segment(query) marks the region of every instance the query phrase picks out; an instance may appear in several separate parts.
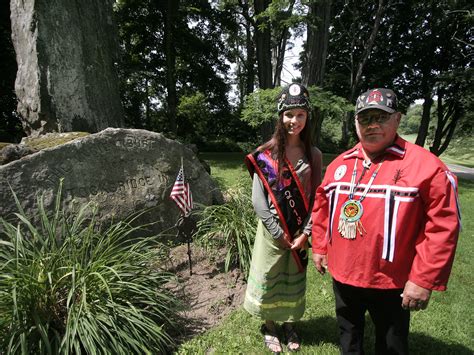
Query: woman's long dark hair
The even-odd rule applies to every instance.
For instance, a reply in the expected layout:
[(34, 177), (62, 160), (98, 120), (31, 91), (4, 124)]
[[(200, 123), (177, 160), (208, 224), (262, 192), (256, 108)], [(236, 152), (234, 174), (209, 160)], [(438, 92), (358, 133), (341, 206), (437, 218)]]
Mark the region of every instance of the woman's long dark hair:
[[(268, 150), (270, 150), (272, 154), (272, 158), (278, 161), (278, 168), (279, 176), (281, 179), (282, 170), (286, 156), (285, 145), (286, 147), (286, 134), (287, 132), (283, 123), (283, 113), (281, 113), (277, 122), (275, 130), (271, 139), (256, 149), (261, 152)], [(300, 134), (300, 139), (302, 140), (304, 147), (306, 156), (310, 165), (312, 174), (312, 182), (317, 181), (315, 180), (316, 174), (315, 167), (313, 166), (313, 162), (311, 138), (311, 133), (310, 114), (307, 110), (307, 117), (305, 126)]]

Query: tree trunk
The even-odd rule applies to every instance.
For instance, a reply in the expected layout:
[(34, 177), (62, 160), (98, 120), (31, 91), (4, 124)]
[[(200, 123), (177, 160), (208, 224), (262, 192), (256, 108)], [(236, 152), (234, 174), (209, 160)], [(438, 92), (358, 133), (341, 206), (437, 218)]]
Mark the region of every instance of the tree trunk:
[[(322, 0), (317, 3), (311, 4), (309, 8), (307, 31), (307, 53), (305, 53), (306, 60), (306, 64), (303, 68), (302, 73), (302, 84), (308, 87), (315, 85), (320, 87), (323, 85), (327, 53), (329, 34), (330, 13), (331, 5), (331, 0)], [(321, 138), (321, 129), (323, 121), (323, 117), (319, 109), (316, 108), (312, 110), (312, 141), (316, 146), (320, 146)], [(312, 24), (317, 18), (317, 26)]]
[(174, 45), (174, 30), (179, 4), (179, 0), (167, 0), (165, 10), (165, 22), (164, 33), (166, 64), (166, 82), (167, 94), (168, 116), (170, 131), (177, 135), (176, 106), (177, 108), (176, 74), (175, 76), (176, 68), (176, 53)]
[(287, 41), (288, 32), (289, 32), (288, 28), (285, 28), (280, 39), (279, 45), (275, 48), (274, 49), (275, 53), (274, 57), (275, 67), (273, 78), (273, 85), (274, 87), (282, 85), (281, 84), (281, 73), (283, 68), (285, 52)]
[(146, 93), (145, 104), (145, 121), (143, 125), (144, 128), (149, 130), (151, 127), (150, 107), (151, 105), (150, 94), (150, 90), (149, 86), (150, 86), (148, 78), (145, 78), (144, 82), (145, 86)]
[(244, 61), (246, 77), (245, 78), (245, 90), (242, 94), (242, 98), (254, 91), (255, 83), (255, 45), (254, 38), (252, 34), (252, 26), (254, 23), (250, 15), (248, 1), (244, 1), (240, 0), (239, 3), (242, 9), (242, 15), (245, 20), (245, 25), (244, 23), (246, 34), (245, 44), (246, 48), (246, 58)]
[[(371, 53), (380, 26), (381, 20), (386, 9), (390, 3), (390, 0), (389, 0), (388, 4), (385, 4), (384, 0), (379, 0), (378, 5), (377, 11), (375, 17), (374, 24), (370, 35), (365, 46), (361, 59), (358, 64), (358, 68), (356, 74), (351, 83), (351, 90), (349, 98), (348, 98), (351, 103), (354, 102), (356, 95), (358, 89), (359, 91), (360, 80), (361, 80), (364, 68)], [(352, 114), (347, 114), (345, 120), (343, 123), (341, 143), (341, 147), (347, 147), (349, 142), (352, 123)]]
[[(271, 30), (269, 21), (265, 21), (261, 18), (259, 18), (256, 23), (255, 35), (256, 39), (256, 49), (258, 70), (259, 86), (260, 88), (265, 89), (272, 88), (272, 74), (271, 51)], [(269, 0), (255, 0), (255, 14), (257, 16), (266, 10), (270, 2)]]
[(453, 117), (450, 123), (446, 129), (445, 139), (442, 145), (438, 148), (436, 153), (434, 153), (438, 156), (442, 154), (447, 148), (454, 134), (457, 123), (461, 117), (461, 110), (457, 107), (456, 107), (454, 112)]
[(434, 154), (438, 156), (446, 150), (453, 135), (460, 116), (460, 111), (457, 103), (453, 98), (447, 106), (444, 97), (444, 90), (441, 88), (437, 93), (437, 115), (438, 117), (436, 130), (432, 145), (430, 147), (430, 151)]
[[(315, 85), (321, 87), (324, 80), (328, 43), (330, 18), (331, 0), (322, 0), (318, 2), (311, 4), (309, 8), (307, 31), (307, 53), (305, 53), (306, 60), (306, 64), (303, 68), (302, 73), (302, 81), (305, 86), (310, 86)], [(316, 19), (317, 21), (317, 25), (312, 24)]]
[(246, 29), (246, 47), (247, 51), (246, 66), (246, 83), (245, 87), (246, 92), (245, 95), (251, 94), (254, 90), (255, 82), (255, 65), (254, 67), (255, 59), (255, 48), (250, 26), (250, 24), (247, 24)]
[(444, 90), (440, 87), (437, 92), (437, 125), (430, 150), (433, 154), (438, 155), (437, 152), (438, 148), (440, 147), (443, 134), (443, 129), (445, 125), (445, 121), (443, 117), (444, 109), (444, 100), (443, 102)]
[[(273, 78), (273, 86), (275, 87), (281, 85), (281, 73), (283, 69), (284, 60), (286, 51), (286, 47), (289, 35), (289, 27), (285, 26), (282, 30), (278, 39), (277, 40), (277, 44), (274, 49), (275, 52), (274, 59), (275, 68)], [(286, 11), (285, 18), (289, 18), (292, 14), (295, 0), (291, 0), (289, 4), (288, 10)]]
[(311, 115), (311, 131), (312, 143), (318, 147), (322, 146), (321, 145), (321, 132), (323, 120), (323, 116), (321, 115), (321, 111), (317, 108), (313, 108)]
[[(271, 51), (271, 31), (269, 21), (265, 21), (260, 17), (256, 23), (255, 33), (256, 45), (256, 50), (258, 70), (259, 88), (264, 89), (272, 88), (272, 74)], [(274, 128), (274, 122), (267, 122), (261, 125), (261, 134), (264, 141), (268, 140), (272, 135)], [(255, 15), (259, 15), (266, 10), (270, 2), (269, 0), (255, 0)]]
[(433, 102), (433, 100), (431, 96), (431, 92), (425, 94), (423, 105), (423, 109), (422, 116), (418, 133), (417, 138), (415, 144), (420, 145), (418, 146), (424, 147), (426, 141), (431, 115), (431, 109)]

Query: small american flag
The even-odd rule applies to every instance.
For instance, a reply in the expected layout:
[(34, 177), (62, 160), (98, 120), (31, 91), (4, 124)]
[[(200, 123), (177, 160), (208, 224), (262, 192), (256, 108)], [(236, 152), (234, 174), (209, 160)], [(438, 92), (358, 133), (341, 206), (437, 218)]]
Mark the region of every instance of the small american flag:
[(193, 203), (192, 194), (190, 190), (189, 183), (185, 183), (184, 178), (184, 171), (183, 166), (181, 166), (171, 192), (170, 196), (175, 202), (185, 216), (187, 216), (193, 207)]

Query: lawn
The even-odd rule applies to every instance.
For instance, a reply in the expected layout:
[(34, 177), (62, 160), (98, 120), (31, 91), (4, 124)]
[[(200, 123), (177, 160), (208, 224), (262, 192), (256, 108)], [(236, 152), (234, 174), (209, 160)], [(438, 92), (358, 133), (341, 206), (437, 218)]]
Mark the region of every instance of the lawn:
[[(206, 161), (211, 167), (211, 175), (223, 189), (234, 186), (240, 182), (246, 182), (250, 184), (250, 180), (244, 161), (245, 153), (234, 153), (236, 152), (226, 153), (214, 152), (212, 153), (201, 153), (200, 157)], [(323, 166), (326, 167), (336, 156), (336, 154), (323, 154)]]
[[(447, 149), (440, 157), (442, 161), (446, 164), (453, 164), (465, 166), (470, 168), (474, 168), (474, 137), (464, 137), (460, 138), (453, 138), (453, 139)], [(414, 143), (416, 140), (417, 134), (411, 134), (409, 135), (402, 135), (403, 138), (408, 141)], [(425, 148), (429, 150), (429, 144), (425, 144)]]
[[(474, 350), (474, 314), (472, 310), (474, 303), (474, 278), (472, 274), (474, 255), (474, 218), (471, 214), (463, 213), (463, 229), (460, 238), (455, 261), (447, 292), (434, 292), (427, 311), (413, 312), (411, 320), (410, 349), (413, 354), (472, 354)], [(308, 270), (307, 308), (303, 320), (297, 323), (297, 328), (303, 339), (301, 354), (339, 354), (338, 343), (338, 331), (335, 319), (333, 294), (329, 275), (320, 276), (311, 265)], [(234, 312), (217, 327), (181, 345), (177, 350), (177, 354), (232, 353), (245, 353), (255, 354), (266, 353), (259, 330), (261, 322), (253, 318), (241, 308)], [(212, 174), (225, 187), (233, 186), (238, 180), (245, 178), (246, 174), (242, 161), (244, 154), (228, 153), (210, 153), (202, 155), (212, 166)], [(460, 180), (460, 198), (463, 211), (469, 211), (474, 199), (474, 181)], [(374, 330), (368, 318), (366, 336), (366, 352), (373, 355)], [(324, 166), (334, 156), (326, 156)]]

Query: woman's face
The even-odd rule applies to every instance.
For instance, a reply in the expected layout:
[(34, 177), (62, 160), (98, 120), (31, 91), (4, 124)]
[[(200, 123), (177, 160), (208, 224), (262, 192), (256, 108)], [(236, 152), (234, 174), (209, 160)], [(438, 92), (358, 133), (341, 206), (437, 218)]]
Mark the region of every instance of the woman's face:
[(283, 124), (288, 135), (299, 135), (304, 128), (306, 124), (308, 112), (304, 109), (296, 108), (295, 109), (291, 109), (283, 112)]

